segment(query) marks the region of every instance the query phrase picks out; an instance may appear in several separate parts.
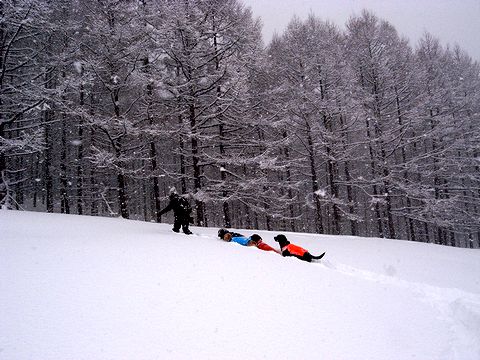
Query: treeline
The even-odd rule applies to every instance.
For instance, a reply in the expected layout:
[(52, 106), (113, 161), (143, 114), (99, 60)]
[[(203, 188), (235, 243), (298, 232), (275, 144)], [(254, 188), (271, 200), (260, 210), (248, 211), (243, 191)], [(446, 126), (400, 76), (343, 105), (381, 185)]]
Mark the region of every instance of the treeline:
[(413, 47), (387, 22), (366, 11), (348, 21), (345, 32), (313, 15), (305, 20), (293, 18), (285, 31), (265, 47), (261, 37), (261, 24), (239, 0), (131, 0), (60, 0), (56, 1), (4, 0), (0, 4), (0, 203), (3, 207), (79, 214), (116, 216), (162, 222), (158, 212), (165, 206), (170, 187), (191, 197), (196, 225), (388, 237), (466, 247), (480, 247), (480, 66), (458, 47), (444, 47), (428, 33)]

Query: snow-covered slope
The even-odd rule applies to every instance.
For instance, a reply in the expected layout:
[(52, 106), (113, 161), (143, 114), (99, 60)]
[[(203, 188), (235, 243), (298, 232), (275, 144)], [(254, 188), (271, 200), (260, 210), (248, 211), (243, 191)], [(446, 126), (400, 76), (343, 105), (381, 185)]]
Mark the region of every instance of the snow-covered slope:
[[(259, 250), (219, 241), (213, 228), (192, 228), (196, 235), (188, 236), (173, 233), (169, 224), (153, 224), (119, 219), (8, 211), (0, 211), (0, 359), (77, 359), (133, 359), (361, 359), (480, 360), (480, 251), (400, 241), (305, 234), (286, 234), (291, 240), (317, 254), (327, 250), (323, 263), (311, 264)], [(272, 233), (259, 231), (266, 242), (275, 247)]]

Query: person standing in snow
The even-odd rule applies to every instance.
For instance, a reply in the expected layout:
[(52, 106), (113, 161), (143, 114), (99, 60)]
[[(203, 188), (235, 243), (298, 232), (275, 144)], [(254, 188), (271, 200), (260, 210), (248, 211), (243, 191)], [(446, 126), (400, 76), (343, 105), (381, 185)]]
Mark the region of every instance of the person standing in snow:
[(178, 195), (174, 189), (172, 189), (169, 198), (169, 204), (164, 209), (160, 211), (159, 216), (173, 209), (174, 215), (174, 225), (172, 229), (173, 231), (178, 233), (181, 226), (184, 233), (188, 235), (193, 233), (189, 229), (189, 224), (192, 220), (191, 215), (192, 210), (189, 201), (185, 197)]
[(322, 255), (316, 256), (312, 255), (309, 251), (299, 246), (290, 243), (284, 234), (280, 234), (276, 236), (275, 235), (274, 240), (279, 243), (281, 249), (281, 253), (283, 257), (289, 256), (293, 256), (308, 262), (312, 262), (312, 260), (321, 259), (325, 255), (325, 251)]

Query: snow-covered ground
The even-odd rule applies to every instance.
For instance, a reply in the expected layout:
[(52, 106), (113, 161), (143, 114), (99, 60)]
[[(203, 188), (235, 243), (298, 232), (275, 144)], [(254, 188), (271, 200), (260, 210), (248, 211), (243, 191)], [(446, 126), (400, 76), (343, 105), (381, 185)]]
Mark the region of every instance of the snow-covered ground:
[[(400, 241), (305, 234), (287, 234), (290, 240), (317, 254), (327, 250), (323, 263), (313, 264), (218, 240), (214, 228), (193, 228), (195, 235), (174, 234), (169, 225), (108, 218), (9, 211), (0, 211), (0, 359), (16, 360), (169, 359), (261, 359), (396, 360), (476, 360), (480, 359), (480, 251)], [(275, 247), (273, 233), (259, 231), (266, 242)]]

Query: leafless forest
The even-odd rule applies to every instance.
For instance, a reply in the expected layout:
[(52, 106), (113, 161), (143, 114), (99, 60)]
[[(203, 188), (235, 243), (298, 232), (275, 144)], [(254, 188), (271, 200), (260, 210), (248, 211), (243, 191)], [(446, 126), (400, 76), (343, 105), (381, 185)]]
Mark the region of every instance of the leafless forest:
[(1, 0), (0, 11), (0, 207), (88, 215), (117, 216), (148, 221), (171, 221), (170, 217), (159, 218), (158, 211), (166, 206), (170, 187), (191, 198), (196, 225), (385, 237), (457, 246), (479, 248), (480, 227), (480, 65), (457, 46), (446, 46), (428, 32), (416, 45), (401, 37), (392, 25), (368, 11), (349, 20), (344, 30), (313, 15), (305, 20), (293, 18), (284, 32), (265, 45), (261, 36), (261, 22), (238, 0), (103, 0)]

